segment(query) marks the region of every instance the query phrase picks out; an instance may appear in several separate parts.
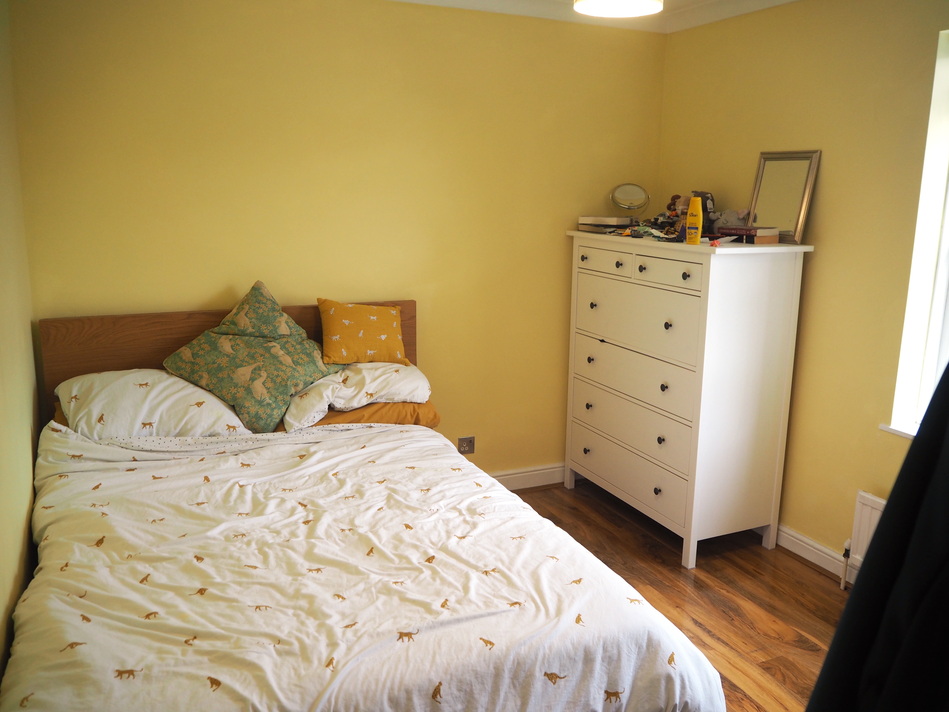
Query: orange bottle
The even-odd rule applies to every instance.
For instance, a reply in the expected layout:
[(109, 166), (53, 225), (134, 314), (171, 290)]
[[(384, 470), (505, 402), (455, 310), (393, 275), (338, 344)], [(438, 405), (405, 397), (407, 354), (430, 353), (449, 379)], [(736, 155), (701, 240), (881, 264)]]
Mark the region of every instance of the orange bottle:
[(686, 225), (686, 244), (700, 245), (703, 226), (702, 198), (694, 196), (690, 200), (687, 214)]

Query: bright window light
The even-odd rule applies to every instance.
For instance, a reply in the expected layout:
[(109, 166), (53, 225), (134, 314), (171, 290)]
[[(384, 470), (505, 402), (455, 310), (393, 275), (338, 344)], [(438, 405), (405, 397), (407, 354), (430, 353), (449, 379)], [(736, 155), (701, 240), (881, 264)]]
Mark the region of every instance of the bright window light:
[(949, 360), (949, 220), (949, 94), (949, 31), (942, 31), (939, 39), (930, 117), (921, 183), (920, 198), (892, 418), (890, 429), (899, 433), (914, 436), (937, 383)]

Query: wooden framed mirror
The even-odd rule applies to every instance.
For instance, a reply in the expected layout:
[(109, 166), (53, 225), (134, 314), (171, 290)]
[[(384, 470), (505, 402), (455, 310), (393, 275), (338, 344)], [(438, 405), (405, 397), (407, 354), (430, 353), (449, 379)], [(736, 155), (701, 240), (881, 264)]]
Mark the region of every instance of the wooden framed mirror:
[(801, 243), (803, 228), (812, 197), (821, 154), (820, 150), (809, 151), (761, 152), (759, 161), (750, 210), (747, 220), (748, 225), (775, 227), (779, 228), (780, 242)]

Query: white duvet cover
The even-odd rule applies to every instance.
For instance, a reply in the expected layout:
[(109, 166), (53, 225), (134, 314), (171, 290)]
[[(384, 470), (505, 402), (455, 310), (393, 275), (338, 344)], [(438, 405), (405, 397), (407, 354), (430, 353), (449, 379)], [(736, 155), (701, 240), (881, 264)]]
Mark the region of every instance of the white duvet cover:
[(41, 433), (33, 527), (41, 564), (15, 611), (16, 638), (0, 695), (0, 710), (118, 711), (177, 710), (319, 710), (381, 712), (388, 710), (725, 710), (720, 677), (691, 642), (624, 581), (571, 538), (461, 456), (443, 436), (419, 426), (323, 427), (301, 433), (193, 439), (133, 438), (95, 442), (52, 423)]

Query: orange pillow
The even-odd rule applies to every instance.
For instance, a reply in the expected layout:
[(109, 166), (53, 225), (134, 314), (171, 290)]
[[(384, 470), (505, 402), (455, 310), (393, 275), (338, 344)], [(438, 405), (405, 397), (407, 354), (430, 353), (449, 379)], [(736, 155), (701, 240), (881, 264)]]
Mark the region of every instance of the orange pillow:
[(322, 325), (323, 362), (329, 364), (340, 364), (378, 362), (389, 362), (410, 365), (410, 361), (405, 356), (401, 324), (401, 306), (375, 306), (359, 304), (341, 303), (326, 299), (318, 299)]
[(349, 411), (338, 411), (332, 410), (312, 427), (326, 425), (360, 423), (375, 423), (413, 425), (422, 425), (434, 429), (440, 422), (440, 416), (431, 402), (421, 403), (399, 403), (374, 403)]

